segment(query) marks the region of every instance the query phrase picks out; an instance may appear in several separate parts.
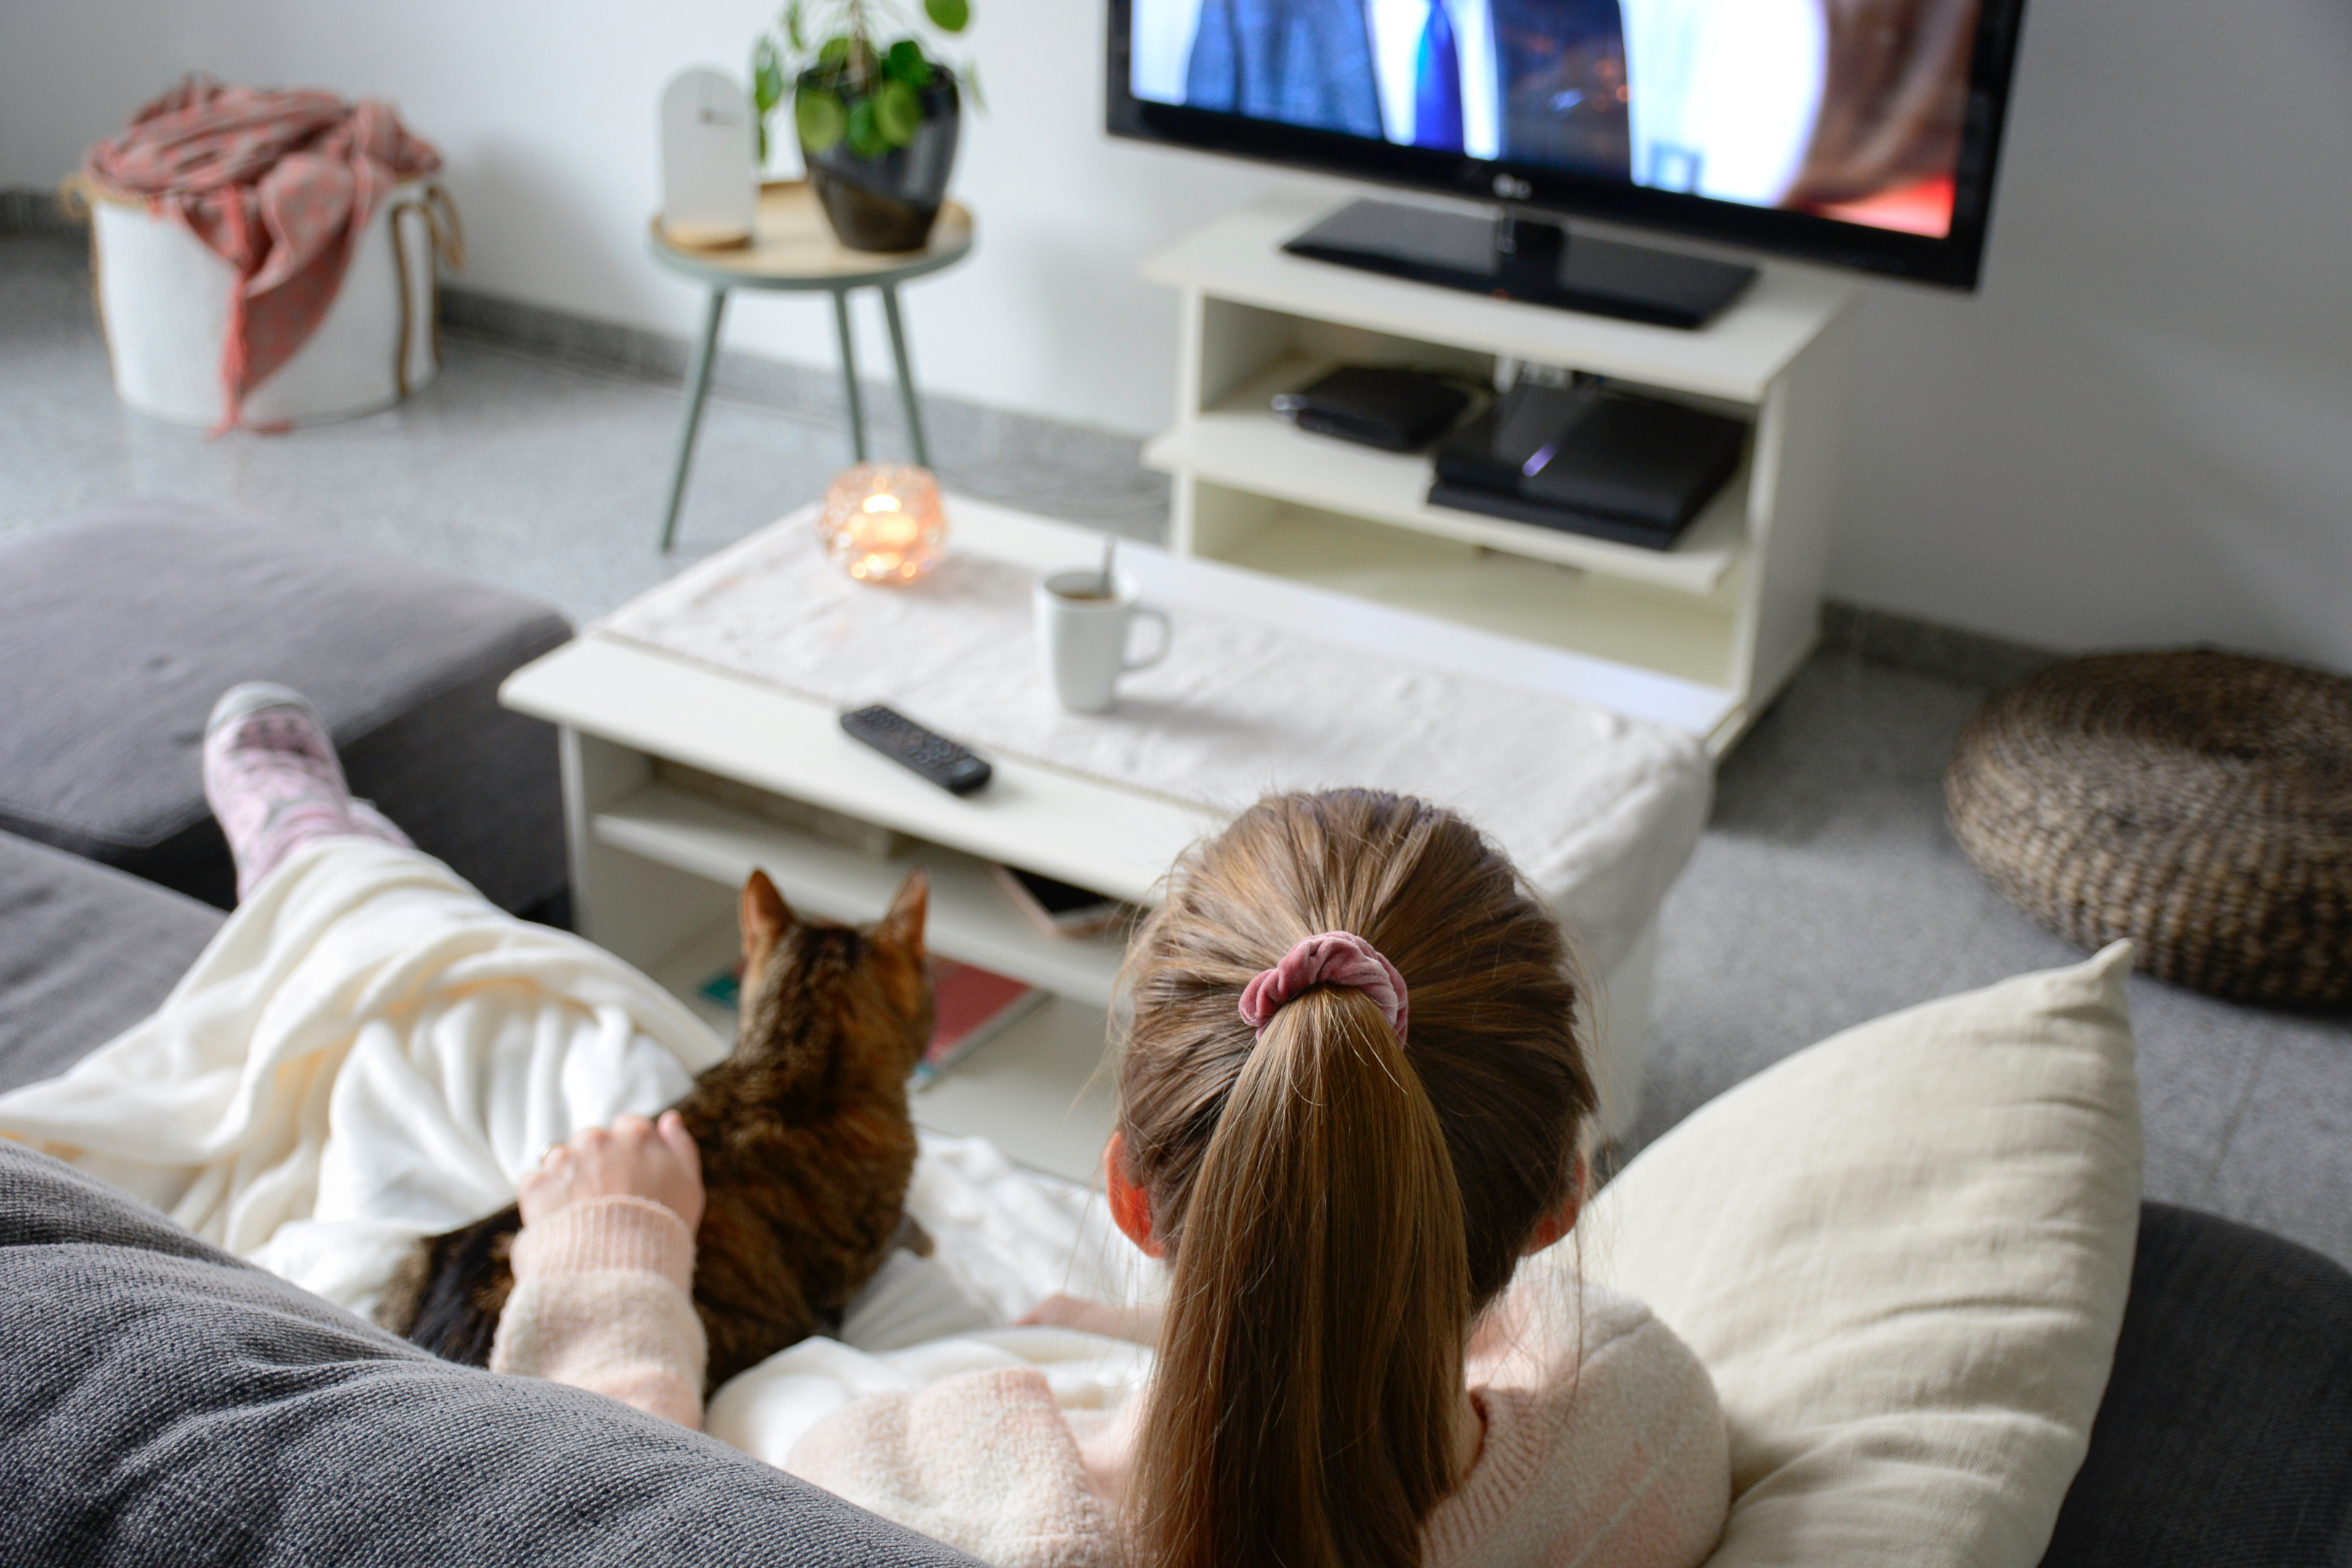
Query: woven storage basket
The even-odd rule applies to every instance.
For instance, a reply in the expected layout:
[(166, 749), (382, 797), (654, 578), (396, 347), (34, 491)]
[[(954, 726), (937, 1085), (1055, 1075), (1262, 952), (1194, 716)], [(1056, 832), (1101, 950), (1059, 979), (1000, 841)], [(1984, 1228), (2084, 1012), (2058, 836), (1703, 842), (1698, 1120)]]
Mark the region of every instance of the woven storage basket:
[(2126, 936), (2138, 943), (2140, 966), (2162, 979), (2233, 999), (2285, 1005), (2352, 1003), (2352, 679), (2309, 668), (2206, 649), (2097, 656), (2054, 666), (1994, 695), (1965, 727), (1946, 777), (1948, 813), (1964, 852), (2002, 894), (2049, 929), (2089, 949)]

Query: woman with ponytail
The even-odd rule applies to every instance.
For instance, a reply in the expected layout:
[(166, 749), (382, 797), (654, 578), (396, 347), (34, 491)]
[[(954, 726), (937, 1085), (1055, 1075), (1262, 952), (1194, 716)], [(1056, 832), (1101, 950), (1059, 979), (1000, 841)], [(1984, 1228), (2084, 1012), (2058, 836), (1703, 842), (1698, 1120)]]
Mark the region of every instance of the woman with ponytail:
[(1401, 1568), (1577, 1563), (1591, 1568), (1677, 1568), (1703, 1561), (1721, 1532), (1729, 1489), (1723, 1421), (1703, 1366), (1639, 1305), (1549, 1269), (1518, 1266), (1571, 1231), (1583, 1194), (1582, 1144), (1596, 1100), (1577, 1027), (1580, 979), (1558, 921), (1500, 853), (1457, 816), (1416, 800), (1360, 790), (1268, 798), (1181, 860), (1133, 944), (1124, 982), (1133, 1006), (1105, 1177), (1114, 1218), (1132, 1241), (1169, 1267), (1168, 1303), (1150, 1320), (1056, 1297), (1031, 1319), (1125, 1333), (1158, 1346), (1150, 1385), (1113, 1421), (1064, 1415), (1036, 1371), (989, 1372), (851, 1403), (800, 1440), (787, 1468), (998, 1564), (1116, 1564), (1134, 1568)]

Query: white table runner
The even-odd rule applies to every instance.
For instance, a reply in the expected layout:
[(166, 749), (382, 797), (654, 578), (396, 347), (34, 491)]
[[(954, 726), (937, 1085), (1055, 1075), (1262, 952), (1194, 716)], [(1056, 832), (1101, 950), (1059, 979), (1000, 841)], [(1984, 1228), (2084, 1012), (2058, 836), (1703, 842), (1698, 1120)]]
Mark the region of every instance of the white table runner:
[(1453, 807), (1489, 834), (1558, 905), (1604, 969), (1624, 956), (1694, 848), (1709, 806), (1711, 772), (1695, 737), (1565, 698), (1528, 692), (1413, 664), (1409, 647), (1390, 657), (1332, 645), (1275, 626), (1192, 608), (1175, 610), (1172, 648), (1164, 664), (1126, 678), (1114, 713), (1082, 717), (1060, 710), (1039, 667), (1031, 619), (1029, 571), (960, 549), (919, 583), (897, 589), (859, 584), (828, 563), (805, 512), (783, 520), (692, 567), (591, 628), (845, 707), (881, 701), (984, 754), (1008, 754), (1230, 815), (1268, 792), (1360, 784), (1417, 795)]

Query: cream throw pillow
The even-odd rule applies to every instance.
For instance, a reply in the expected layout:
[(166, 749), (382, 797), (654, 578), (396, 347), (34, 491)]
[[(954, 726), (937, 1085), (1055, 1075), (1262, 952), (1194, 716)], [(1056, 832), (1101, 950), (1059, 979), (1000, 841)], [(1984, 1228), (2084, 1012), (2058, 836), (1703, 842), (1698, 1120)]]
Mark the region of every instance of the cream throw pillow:
[(2123, 988), (2132, 950), (2119, 942), (2087, 962), (1913, 1008), (1843, 1033), (1783, 1061), (1706, 1105), (1636, 1158), (1591, 1205), (1580, 1260), (1591, 1277), (1643, 1299), (1713, 1372), (1729, 1427), (1734, 1502), (1715, 1565), (2036, 1564), (2044, 1552), (2105, 1390), (2128, 1284), (2140, 1199), (2141, 1146), (2133, 1048)]

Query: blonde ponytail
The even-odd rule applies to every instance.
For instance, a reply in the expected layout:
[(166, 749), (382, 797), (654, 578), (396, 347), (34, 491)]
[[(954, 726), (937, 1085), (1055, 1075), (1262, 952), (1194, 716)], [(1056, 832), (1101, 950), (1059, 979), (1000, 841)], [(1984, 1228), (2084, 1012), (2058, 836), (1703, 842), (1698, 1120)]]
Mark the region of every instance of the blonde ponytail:
[[(1125, 981), (1134, 1009), (1120, 1072), (1120, 1146), (1171, 1265), (1171, 1300), (1126, 1499), (1136, 1561), (1147, 1568), (1408, 1568), (1421, 1560), (1421, 1525), (1454, 1484), (1465, 1349), (1474, 1315), (1502, 1289), (1536, 1224), (1572, 1191), (1581, 1131), (1595, 1098), (1574, 1028), (1578, 973), (1555, 920), (1495, 848), (1453, 815), (1405, 797), (1348, 790), (1265, 800), (1177, 866), (1162, 903), (1137, 934)], [(1324, 984), (1291, 997), (1255, 1032), (1238, 1015), (1243, 990), (1304, 938), (1332, 931), (1360, 934), (1396, 966), (1410, 994), (1410, 1037), (1402, 1042), (1370, 995)]]

